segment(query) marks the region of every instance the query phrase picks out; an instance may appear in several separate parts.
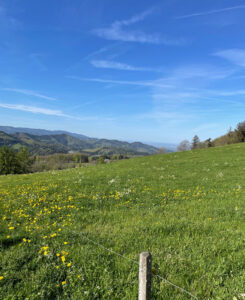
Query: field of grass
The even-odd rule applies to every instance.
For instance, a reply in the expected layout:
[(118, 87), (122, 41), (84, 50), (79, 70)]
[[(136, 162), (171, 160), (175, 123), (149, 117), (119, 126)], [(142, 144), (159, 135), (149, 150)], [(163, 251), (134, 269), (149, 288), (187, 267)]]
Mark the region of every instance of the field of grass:
[[(129, 258), (138, 261), (140, 252), (149, 250), (152, 254), (154, 273), (159, 275), (184, 288), (201, 299), (244, 299), (240, 295), (245, 293), (245, 143), (228, 146), (125, 160), (106, 165), (99, 165), (67, 170), (25, 175), (0, 176), (0, 299), (137, 299), (138, 281), (138, 265), (114, 254), (88, 240), (88, 238)], [(187, 295), (153, 276), (152, 299), (191, 299)]]

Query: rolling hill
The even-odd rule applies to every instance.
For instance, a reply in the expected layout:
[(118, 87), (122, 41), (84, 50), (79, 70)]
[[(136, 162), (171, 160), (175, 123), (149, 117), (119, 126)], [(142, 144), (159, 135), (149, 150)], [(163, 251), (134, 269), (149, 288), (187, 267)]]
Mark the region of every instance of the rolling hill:
[[(66, 133), (44, 134), (43, 133), (51, 132), (33, 129), (35, 133), (40, 133), (35, 135), (27, 132), (29, 130), (25, 129), (21, 132), (16, 131), (20, 128), (13, 129), (12, 127), (7, 127), (5, 133), (4, 131), (0, 131), (0, 146), (4, 145), (18, 150), (22, 146), (26, 146), (33, 155), (48, 155), (56, 153), (64, 153), (79, 152), (91, 155), (105, 155), (120, 154), (136, 156), (143, 155), (148, 155), (156, 153), (158, 149), (153, 146), (147, 145), (139, 142), (129, 143), (116, 140), (98, 139), (89, 138), (82, 135), (75, 135), (77, 134), (70, 135)], [(2, 130), (6, 127), (1, 127)], [(29, 131), (33, 132), (31, 128)]]
[[(38, 298), (47, 299), (137, 299), (138, 285), (138, 261), (140, 252), (150, 251), (153, 258), (152, 299), (188, 300), (192, 298), (186, 291), (194, 295), (193, 299), (241, 299), (244, 292), (245, 230), (245, 143), (227, 146), (123, 160), (109, 164), (90, 166), (73, 169), (24, 175), (0, 176), (0, 203), (1, 207), (0, 230), (0, 299), (34, 299)], [(184, 289), (177, 289), (176, 285)]]

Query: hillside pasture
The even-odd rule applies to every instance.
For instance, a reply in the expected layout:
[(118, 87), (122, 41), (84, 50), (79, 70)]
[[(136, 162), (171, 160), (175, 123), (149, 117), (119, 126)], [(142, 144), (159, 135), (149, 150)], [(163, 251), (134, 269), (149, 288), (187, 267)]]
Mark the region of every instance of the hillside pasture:
[[(242, 299), (242, 295), (245, 291), (245, 143), (227, 146), (179, 153), (164, 154), (119, 161), (112, 164), (91, 166), (83, 168), (24, 175), (0, 176), (0, 299), (136, 299), (138, 287), (138, 265), (132, 261), (138, 261), (140, 252), (149, 250), (153, 257), (153, 273), (165, 278), (190, 292), (200, 299)], [(190, 296), (166, 283), (157, 277), (153, 277), (152, 299), (190, 299)], [(122, 257), (110, 252), (98, 244), (119, 253)]]

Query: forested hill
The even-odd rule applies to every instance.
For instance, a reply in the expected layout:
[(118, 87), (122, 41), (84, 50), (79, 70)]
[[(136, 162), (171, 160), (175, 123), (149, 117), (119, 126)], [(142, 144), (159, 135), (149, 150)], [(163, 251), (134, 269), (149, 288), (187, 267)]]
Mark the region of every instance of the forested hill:
[(90, 155), (111, 155), (115, 154), (134, 155), (148, 155), (156, 153), (158, 149), (152, 146), (138, 142), (132, 143), (124, 142), (116, 140), (98, 139), (89, 138), (79, 134), (80, 138), (69, 135), (64, 133), (58, 134), (35, 135), (24, 132), (7, 133), (2, 130), (0, 133), (0, 147), (5, 145), (14, 149), (18, 149), (23, 146), (26, 146), (31, 153), (35, 155), (45, 155), (58, 153), (81, 152)]

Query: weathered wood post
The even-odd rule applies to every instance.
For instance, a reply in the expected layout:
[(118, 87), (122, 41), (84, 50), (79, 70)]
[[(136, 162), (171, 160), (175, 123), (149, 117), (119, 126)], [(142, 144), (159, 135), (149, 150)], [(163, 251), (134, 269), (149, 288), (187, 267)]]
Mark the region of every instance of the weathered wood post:
[(138, 300), (150, 300), (151, 294), (151, 285), (152, 265), (152, 257), (150, 253), (148, 252), (143, 252), (140, 254), (139, 269), (139, 289)]

